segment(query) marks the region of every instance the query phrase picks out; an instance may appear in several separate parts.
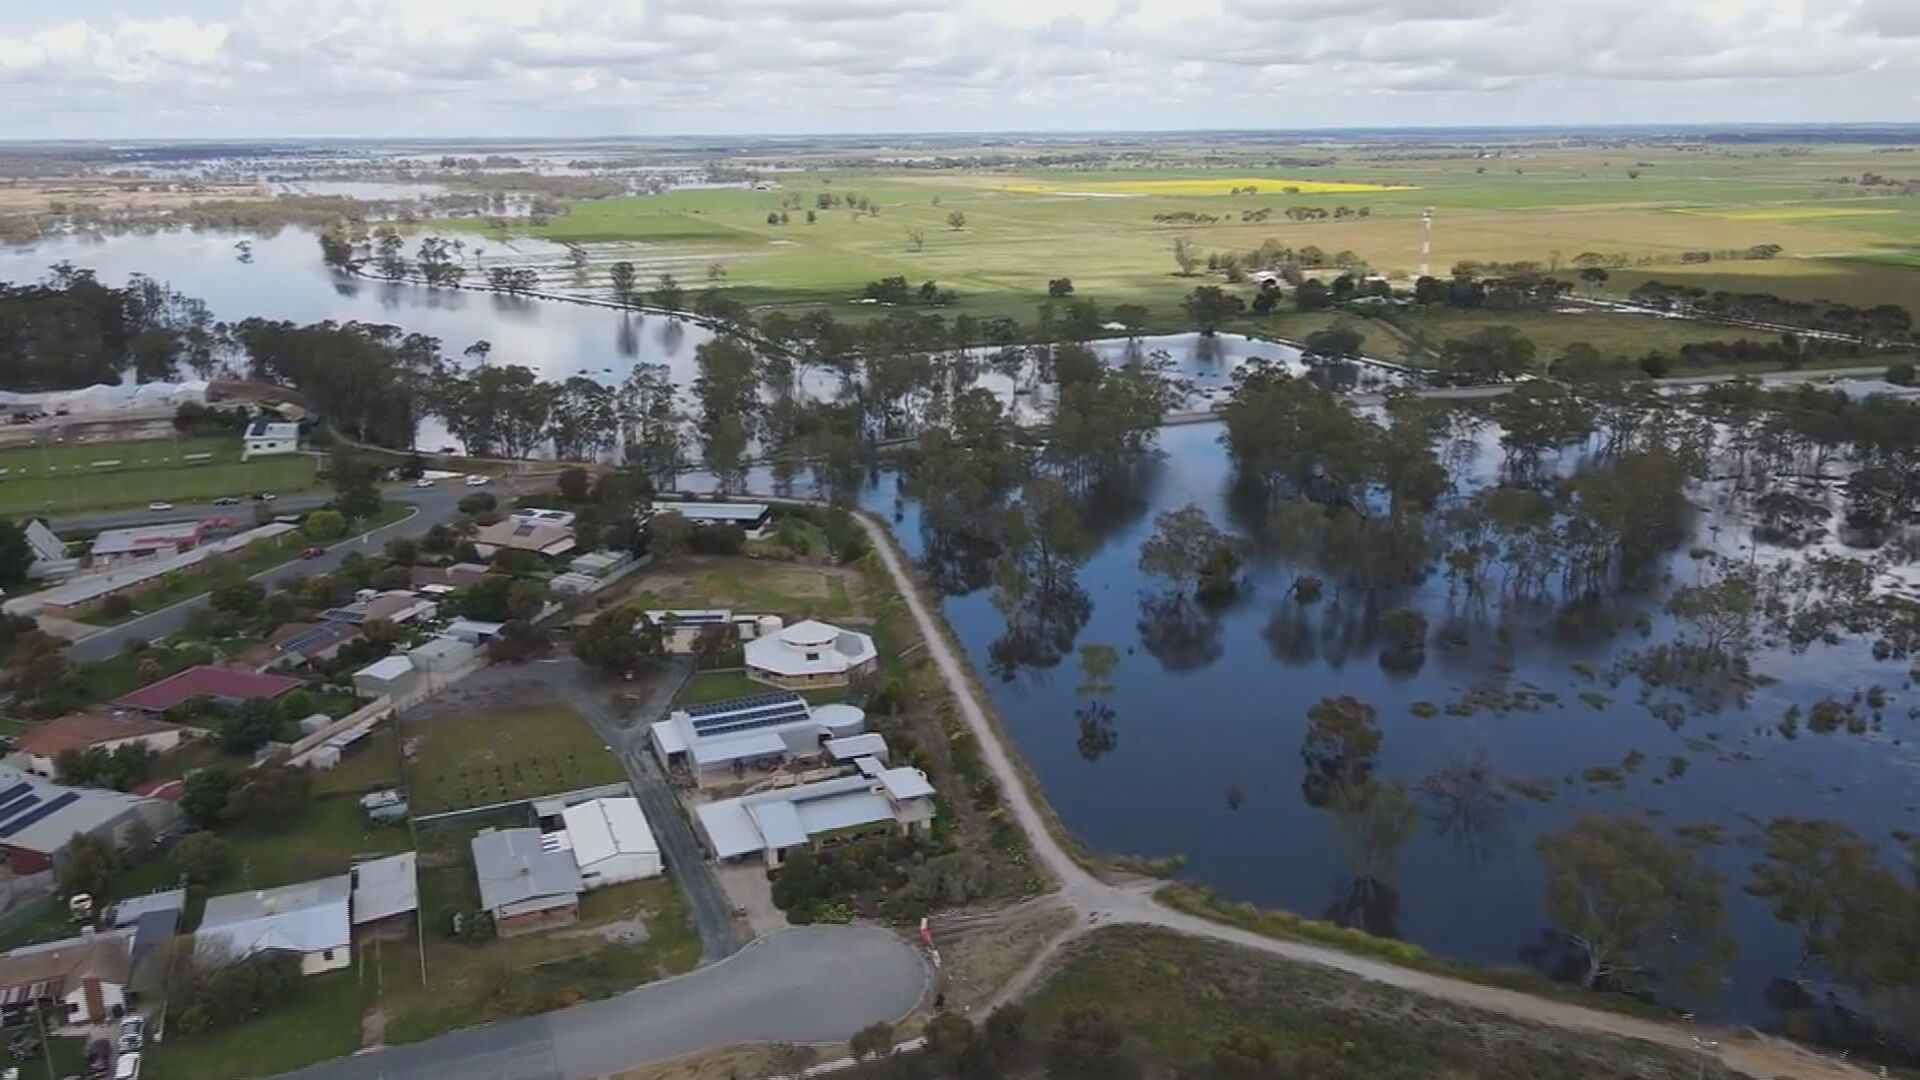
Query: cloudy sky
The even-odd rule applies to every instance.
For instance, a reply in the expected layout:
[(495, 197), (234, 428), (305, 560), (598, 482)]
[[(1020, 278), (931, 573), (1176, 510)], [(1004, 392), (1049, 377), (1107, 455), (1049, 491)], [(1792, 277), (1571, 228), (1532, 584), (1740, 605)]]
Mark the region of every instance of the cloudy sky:
[(371, 135), (548, 135), (1316, 127), (1542, 123), (1920, 120), (1920, 0), (42, 0), (0, 0), (0, 138)]

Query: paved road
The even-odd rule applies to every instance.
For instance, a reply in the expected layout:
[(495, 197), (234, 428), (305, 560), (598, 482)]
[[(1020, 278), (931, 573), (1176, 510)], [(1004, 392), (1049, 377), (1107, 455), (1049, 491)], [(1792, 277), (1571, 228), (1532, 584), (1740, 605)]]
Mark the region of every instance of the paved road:
[[(283, 580), (314, 575), (337, 567), (349, 551), (374, 551), (395, 537), (419, 537), (435, 524), (451, 522), (458, 516), (457, 504), (466, 489), (443, 486), (426, 489), (394, 489), (383, 494), (386, 499), (412, 504), (418, 511), (406, 518), (375, 530), (360, 539), (334, 545), (318, 558), (293, 562), (253, 575), (253, 579), (270, 588)], [(76, 642), (67, 650), (74, 661), (97, 660), (116, 655), (129, 641), (152, 641), (183, 628), (190, 612), (207, 602), (202, 596), (104, 630)]]
[[(156, 512), (142, 508), (54, 516), (50, 522), (55, 530), (76, 529), (101, 530), (224, 515), (242, 523), (251, 522), (254, 503), (250, 498), (244, 498), (238, 505), (218, 506), (210, 502), (175, 502), (172, 510)], [(321, 507), (331, 500), (331, 494), (310, 493), (280, 496), (267, 505), (274, 513), (296, 513)], [(400, 491), (385, 493), (388, 498), (399, 497)]]
[(638, 988), (621, 996), (540, 1016), (470, 1029), (420, 1043), (342, 1058), (287, 1075), (286, 1080), (582, 1080), (703, 1049), (745, 1042), (839, 1042), (878, 1019), (895, 1020), (914, 1010), (924, 993), (929, 975), (917, 949), (888, 931), (872, 927), (825, 926), (793, 928), (755, 942), (724, 961), (682, 977)]
[[(937, 621), (886, 527), (866, 514), (857, 514), (914, 620), (1018, 823), (1027, 834), (1034, 853), (1059, 884), (1059, 898), (1081, 916), (1077, 927), (1047, 949), (1037, 950), (1026, 969), (1002, 991), (1001, 1001), (1018, 994), (1038, 974), (1061, 943), (1096, 926), (1123, 923), (1155, 925), (1195, 936), (1220, 940), (1504, 1015), (1575, 1031), (1644, 1040), (1687, 1053), (1698, 1053), (1694, 1038), (1702, 1029), (1642, 1019), (1436, 975), (1306, 943), (1276, 940), (1167, 909), (1153, 900), (1154, 881), (1135, 886), (1115, 886), (1094, 877), (1066, 853), (1046, 825), (1044, 816), (970, 685), (963, 657)], [(1725, 1065), (1752, 1076), (1789, 1076), (1825, 1080), (1865, 1080), (1865, 1072), (1820, 1056), (1784, 1040), (1757, 1036), (1719, 1039), (1719, 1053)]]

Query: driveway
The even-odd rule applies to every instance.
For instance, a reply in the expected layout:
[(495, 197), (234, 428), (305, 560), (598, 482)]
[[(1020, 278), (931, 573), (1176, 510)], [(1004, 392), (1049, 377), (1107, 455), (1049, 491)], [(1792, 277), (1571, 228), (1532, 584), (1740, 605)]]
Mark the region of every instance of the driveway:
[(929, 976), (918, 950), (891, 932), (873, 927), (817, 926), (790, 929), (750, 945), (723, 962), (613, 998), (539, 1016), (471, 1029), (421, 1043), (342, 1058), (287, 1075), (289, 1080), (583, 1080), (709, 1048), (748, 1042), (822, 1043), (843, 1041), (877, 1019), (900, 1019), (919, 1004)]

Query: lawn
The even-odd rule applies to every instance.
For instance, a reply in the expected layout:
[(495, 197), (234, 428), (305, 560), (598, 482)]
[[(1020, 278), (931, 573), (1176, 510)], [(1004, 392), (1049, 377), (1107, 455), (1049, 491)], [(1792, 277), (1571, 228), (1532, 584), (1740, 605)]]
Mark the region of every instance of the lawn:
[(623, 768), (584, 719), (563, 704), (550, 706), (457, 716), (436, 716), (408, 723), (403, 733), (412, 753), (405, 771), (413, 810), (421, 814), (514, 801), (624, 780)]
[(143, 1076), (156, 1080), (230, 1080), (272, 1076), (320, 1061), (352, 1054), (361, 1048), (361, 1016), (374, 1002), (378, 973), (357, 949), (356, 964), (351, 968), (301, 979), (295, 997), (272, 1012), (241, 1025), (192, 1036), (173, 1035), (143, 1052)]
[[(25, 513), (70, 514), (81, 510), (143, 505), (154, 500), (198, 501), (221, 496), (242, 496), (263, 491), (285, 493), (317, 487), (314, 459), (306, 455), (275, 456), (248, 462), (240, 462), (241, 442), (235, 437), (204, 437), (200, 438), (87, 444), (78, 446), (26, 447), (0, 449), (0, 515)], [(184, 460), (187, 455), (210, 454), (209, 458), (194, 464)], [(93, 462), (120, 461), (114, 468), (95, 468)]]
[[(582, 895), (579, 925), (513, 939), (476, 944), (455, 942), (439, 933), (446, 910), (471, 907), (477, 902), (470, 867), (462, 866), (421, 871), (421, 896), (426, 923), (427, 983), (421, 985), (417, 955), (411, 947), (380, 946), (380, 962), (385, 974), (381, 1003), (388, 1019), (386, 1034), (390, 1043), (412, 1042), (495, 1019), (546, 1011), (584, 1000), (604, 997), (695, 967), (700, 955), (700, 943), (677, 887), (666, 877), (612, 886)], [(645, 941), (618, 945), (587, 929), (637, 917), (645, 923)]]
[[(679, 708), (777, 692), (779, 688), (753, 681), (742, 670), (701, 672), (693, 676), (674, 699), (673, 704)], [(814, 705), (845, 701), (848, 695), (847, 687), (826, 687), (799, 691), (802, 697)]]
[(808, 617), (827, 619), (844, 618), (856, 612), (849, 581), (856, 577), (855, 571), (768, 559), (689, 557), (674, 565), (652, 568), (636, 578), (635, 591), (625, 598), (645, 608), (728, 608), (742, 613), (777, 614), (792, 620)]
[[(1672, 354), (1684, 344), (1741, 339), (1770, 340), (1776, 335), (1731, 326), (1593, 310), (1570, 313), (1530, 311), (1484, 311), (1430, 307), (1408, 310), (1400, 316), (1404, 328), (1416, 340), (1436, 355), (1448, 339), (1465, 338), (1486, 326), (1509, 325), (1536, 345), (1536, 364), (1542, 369), (1574, 342), (1587, 342), (1606, 356), (1636, 359), (1655, 349)], [(1370, 347), (1377, 335), (1361, 326)], [(1376, 337), (1386, 340), (1384, 331)]]
[(366, 736), (347, 749), (336, 767), (315, 773), (314, 790), (319, 795), (348, 795), (356, 797), (367, 792), (398, 786), (402, 782), (397, 741), (393, 722), (381, 722)]

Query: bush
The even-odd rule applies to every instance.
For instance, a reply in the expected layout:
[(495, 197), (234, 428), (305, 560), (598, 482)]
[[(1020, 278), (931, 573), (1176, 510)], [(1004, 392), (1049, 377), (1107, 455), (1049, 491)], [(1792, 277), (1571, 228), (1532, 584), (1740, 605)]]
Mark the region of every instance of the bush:
[(746, 535), (740, 527), (732, 525), (712, 524), (695, 527), (689, 539), (689, 550), (699, 554), (728, 556), (740, 555), (745, 549)]
[(1915, 364), (1910, 361), (1900, 361), (1889, 365), (1884, 376), (1886, 381), (1897, 386), (1907, 387), (1915, 384)]
[(301, 529), (307, 537), (317, 541), (325, 541), (339, 538), (345, 534), (347, 525), (344, 515), (335, 510), (317, 510), (306, 515), (301, 524)]
[(493, 494), (486, 492), (476, 492), (462, 497), (457, 504), (457, 509), (462, 513), (475, 516), (497, 509), (497, 499)]
[(133, 604), (130, 598), (125, 594), (115, 593), (107, 596), (101, 601), (100, 606), (101, 613), (106, 617), (112, 619), (124, 618), (133, 612)]

